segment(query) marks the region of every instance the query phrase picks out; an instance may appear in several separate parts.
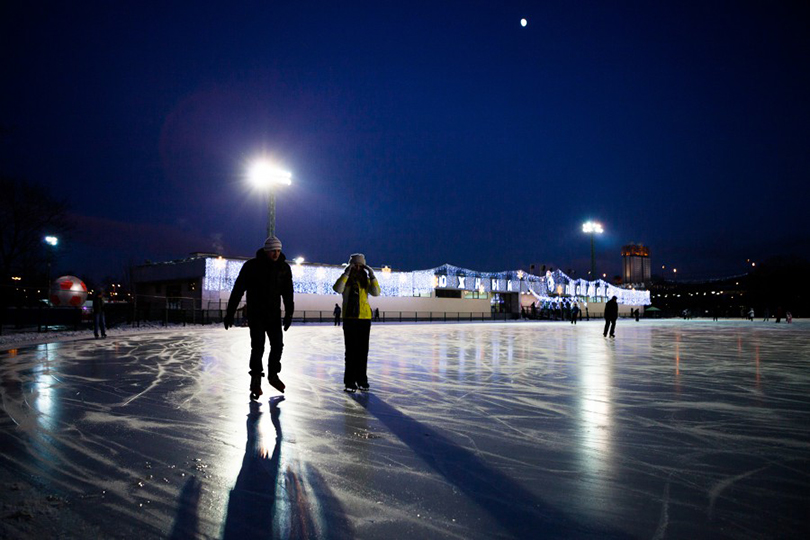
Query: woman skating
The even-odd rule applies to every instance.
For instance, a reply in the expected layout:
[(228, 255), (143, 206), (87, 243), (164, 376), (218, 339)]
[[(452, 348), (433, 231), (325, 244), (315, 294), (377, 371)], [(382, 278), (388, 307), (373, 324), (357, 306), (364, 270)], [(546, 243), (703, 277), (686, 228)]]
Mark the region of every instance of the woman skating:
[(372, 311), (367, 295), (380, 296), (380, 288), (372, 269), (366, 265), (364, 254), (352, 254), (347, 268), (334, 284), (333, 289), (343, 295), (343, 327), (345, 346), (345, 363), (344, 380), (345, 392), (355, 392), (359, 388), (364, 391), (370, 390), (367, 375), (367, 362)]

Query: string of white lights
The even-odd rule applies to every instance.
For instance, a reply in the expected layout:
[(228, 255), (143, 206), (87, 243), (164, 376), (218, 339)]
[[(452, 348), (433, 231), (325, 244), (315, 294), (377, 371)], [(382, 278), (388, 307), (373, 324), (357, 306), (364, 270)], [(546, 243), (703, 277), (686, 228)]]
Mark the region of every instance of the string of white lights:
[[(429, 296), (436, 289), (464, 290), (492, 294), (515, 292), (534, 295), (538, 300), (559, 302), (567, 298), (606, 299), (616, 296), (619, 303), (627, 305), (642, 306), (651, 304), (649, 291), (619, 288), (602, 280), (589, 281), (582, 279), (572, 279), (560, 270), (546, 272), (546, 276), (538, 276), (521, 271), (479, 272), (446, 264), (435, 268), (409, 272), (392, 271), (386, 268), (376, 272), (383, 296), (398, 297)], [(332, 289), (332, 285), (344, 271), (345, 267), (307, 263), (291, 265), (295, 292), (300, 293), (322, 295), (336, 294)], [(210, 257), (206, 259), (203, 289), (210, 293), (229, 292), (232, 288), (244, 261)]]

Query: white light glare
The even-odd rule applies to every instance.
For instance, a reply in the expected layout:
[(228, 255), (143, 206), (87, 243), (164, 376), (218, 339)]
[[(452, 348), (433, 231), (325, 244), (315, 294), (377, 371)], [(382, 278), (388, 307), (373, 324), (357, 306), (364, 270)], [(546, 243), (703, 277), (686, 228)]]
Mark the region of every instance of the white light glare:
[(46, 236), (44, 239), (45, 242), (52, 246), (56, 246), (58, 243), (58, 238), (54, 236)]
[(601, 224), (597, 222), (587, 221), (589, 222), (584, 223), (582, 227), (583, 232), (587, 233), (591, 233), (602, 234), (603, 232), (603, 228)]
[(265, 160), (261, 160), (254, 163), (249, 170), (248, 177), (250, 181), (257, 187), (263, 189), (271, 188), (276, 185), (291, 185), (292, 173), (281, 170)]
[(306, 261), (305, 260), (304, 257), (300, 256), (294, 259), (294, 262), (299, 265)]

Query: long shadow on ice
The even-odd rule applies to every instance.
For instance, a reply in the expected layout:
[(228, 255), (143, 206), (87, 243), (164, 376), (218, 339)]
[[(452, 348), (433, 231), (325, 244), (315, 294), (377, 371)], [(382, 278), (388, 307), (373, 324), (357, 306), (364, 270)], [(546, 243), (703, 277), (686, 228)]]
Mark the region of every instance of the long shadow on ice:
[(195, 476), (191, 476), (185, 484), (180, 494), (177, 514), (171, 535), (169, 537), (170, 540), (177, 540), (191, 538), (197, 538), (199, 533), (199, 513), (198, 515), (201, 486), (200, 482)]
[(236, 483), (230, 494), (223, 534), (223, 539), (271, 538), (273, 533), (273, 521), (275, 513), (275, 494), (279, 468), (281, 433), (278, 421), (280, 399), (270, 400), (270, 412), (276, 431), (276, 438), (272, 454), (268, 457), (268, 450), (264, 443), (259, 427), (262, 414), (258, 402), (251, 402), (247, 423), (247, 441), (245, 455)]
[(372, 394), (360, 394), (351, 396), (378, 419), (395, 435), (432, 468), (483, 509), (509, 534), (517, 538), (580, 538), (618, 539), (631, 538), (627, 534), (590, 523), (579, 521), (547, 504), (510, 477), (492, 467), (468, 450), (453, 443), (435, 430), (397, 410)]
[[(279, 396), (270, 400), (270, 410), (271, 422), (275, 429), (275, 442), (271, 455), (259, 427), (262, 414), (258, 403), (251, 402), (247, 423), (247, 445), (242, 467), (230, 495), (223, 533), (223, 539), (245, 540), (255, 538), (265, 539), (274, 537), (303, 539), (312, 538), (352, 538), (353, 533), (341, 505), (317, 470), (288, 457), (283, 460), (285, 470), (282, 474), (281, 445), (283, 436), (278, 405), (285, 397)], [(279, 487), (280, 474), (283, 487)]]

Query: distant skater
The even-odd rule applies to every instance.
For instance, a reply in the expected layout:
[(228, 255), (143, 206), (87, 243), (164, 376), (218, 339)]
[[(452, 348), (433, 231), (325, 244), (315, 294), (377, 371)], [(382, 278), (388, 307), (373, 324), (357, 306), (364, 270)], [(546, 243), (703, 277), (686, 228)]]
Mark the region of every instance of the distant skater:
[(341, 307), (336, 303), (333, 311), (334, 319), (334, 326), (340, 326), (341, 314)]
[(615, 338), (615, 329), (618, 316), (618, 308), (617, 297), (613, 296), (605, 305), (604, 317), (605, 319), (605, 325), (603, 334), (606, 338), (609, 334), (610, 338)]
[(343, 329), (345, 346), (344, 373), (344, 386), (346, 392), (354, 393), (359, 388), (363, 391), (369, 391), (369, 384), (367, 376), (367, 365), (372, 311), (367, 295), (380, 296), (380, 288), (373, 271), (366, 263), (364, 255), (357, 253), (352, 255), (345, 271), (334, 284), (333, 289), (343, 295)]
[[(242, 297), (246, 293), (246, 313), (250, 330), (251, 348), (249, 371), (251, 377), (250, 390), (250, 397), (255, 400), (262, 394), (261, 381), (264, 375), (262, 360), (265, 344), (265, 336), (269, 337), (270, 347), (268, 362), (268, 381), (274, 388), (283, 393), (286, 385), (279, 379), (283, 346), (282, 324), (285, 332), (291, 325), (294, 308), (292, 273), (285, 256), (281, 251), (282, 245), (278, 238), (271, 236), (266, 239), (263, 247), (256, 251), (256, 257), (244, 263), (236, 280), (229, 300), (224, 325), (226, 330), (234, 324), (234, 316)], [(285, 314), (282, 323), (281, 312), (281, 302), (283, 298)]]
[(754, 307), (750, 308), (748, 313), (748, 317), (750, 321), (753, 321), (755, 316), (755, 312), (753, 308)]
[(579, 304), (574, 304), (571, 313), (571, 323), (575, 325), (577, 324), (577, 320), (579, 317), (580, 313), (580, 309), (578, 305)]
[(106, 322), (104, 308), (105, 310), (105, 304), (103, 296), (103, 289), (98, 289), (93, 296), (93, 309), (94, 331), (95, 338), (106, 338)]

